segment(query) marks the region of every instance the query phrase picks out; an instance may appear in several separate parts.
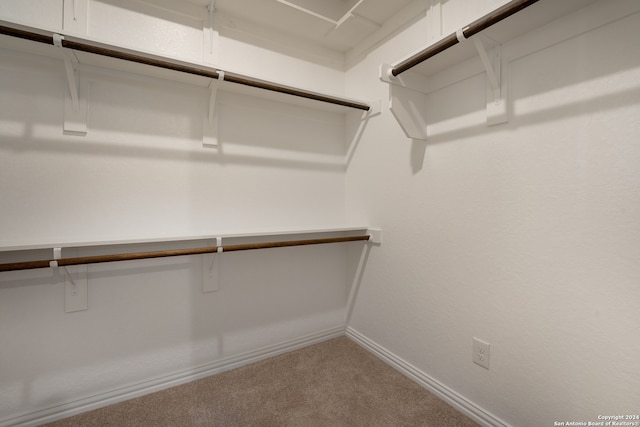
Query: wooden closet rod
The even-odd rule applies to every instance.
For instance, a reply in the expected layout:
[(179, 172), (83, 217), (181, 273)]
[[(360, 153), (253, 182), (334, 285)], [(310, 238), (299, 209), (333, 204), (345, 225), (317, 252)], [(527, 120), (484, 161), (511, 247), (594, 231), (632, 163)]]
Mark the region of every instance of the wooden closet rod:
[[(218, 71), (194, 66), (178, 64), (162, 60), (125, 52), (105, 47), (100, 47), (77, 41), (63, 39), (61, 43), (63, 47), (75, 50), (152, 66), (215, 79), (219, 77)], [(371, 110), (370, 105), (325, 95), (259, 80), (233, 73), (224, 72), (224, 81), (305, 98), (367, 111)], [(46, 35), (5, 26), (0, 26), (0, 34), (6, 35), (42, 43), (53, 45), (53, 36)]]
[[(42, 260), (19, 262), (0, 264), (0, 272), (44, 268), (49, 268), (52, 261), (56, 261), (58, 266), (67, 266), (133, 260), (212, 253), (218, 253), (218, 246), (205, 247), (188, 249), (166, 250), (131, 253), (67, 258), (63, 258), (55, 260)], [(370, 239), (368, 235), (358, 236), (327, 238), (272, 242), (242, 244), (221, 246), (223, 252), (231, 252), (248, 250), (310, 245), (361, 241), (366, 241)]]
[[(513, 0), (464, 27), (461, 31), (464, 38), (469, 38), (483, 30), (534, 4), (540, 0)], [(459, 43), (459, 41), (457, 33), (453, 33), (398, 64), (391, 71), (392, 75), (396, 76), (409, 69), (442, 52)]]

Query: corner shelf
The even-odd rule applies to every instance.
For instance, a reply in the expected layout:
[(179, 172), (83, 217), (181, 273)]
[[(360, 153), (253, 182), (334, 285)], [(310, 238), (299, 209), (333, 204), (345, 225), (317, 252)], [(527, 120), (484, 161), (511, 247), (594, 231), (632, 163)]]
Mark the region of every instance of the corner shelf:
[[(483, 73), (487, 74), (487, 126), (508, 122), (507, 103), (507, 79), (502, 77), (508, 68), (509, 62), (532, 52), (589, 30), (639, 7), (628, 2), (622, 7), (606, 7), (606, 2), (595, 0), (547, 0), (531, 1), (513, 0), (455, 32), (436, 41), (420, 51), (392, 64), (381, 64), (379, 78), (389, 85), (391, 111), (408, 138), (427, 140), (427, 95), (434, 91), (467, 78)], [(526, 34), (531, 33), (561, 18), (565, 19), (561, 29), (550, 34), (542, 34), (538, 32), (531, 43), (521, 42), (507, 51), (506, 44)], [(524, 7), (475, 33), (466, 38), (463, 32), (483, 21), (490, 21), (502, 11), (515, 6)], [(592, 19), (570, 19), (582, 9), (594, 9), (593, 15), (600, 15), (596, 22)], [(398, 72), (399, 64), (405, 64), (420, 56), (429, 57), (402, 71)], [(432, 50), (435, 54), (424, 54)]]

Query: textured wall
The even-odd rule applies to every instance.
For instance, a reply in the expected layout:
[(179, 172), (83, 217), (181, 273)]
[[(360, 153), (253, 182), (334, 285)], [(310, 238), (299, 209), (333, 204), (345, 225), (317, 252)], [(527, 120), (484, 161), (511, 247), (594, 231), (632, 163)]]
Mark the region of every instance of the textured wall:
[[(349, 275), (354, 275), (359, 286), (350, 326), (477, 405), (513, 426), (553, 425), (553, 421), (594, 420), (600, 414), (635, 413), (639, 399), (638, 329), (640, 218), (640, 158), (638, 17), (637, 13), (513, 60), (509, 67), (509, 124), (485, 127), (485, 81), (480, 73), (428, 95), (429, 142), (407, 140), (387, 108), (358, 134), (359, 113), (343, 115), (313, 111), (238, 94), (223, 94), (219, 101), (221, 152), (201, 149), (202, 119), (208, 93), (197, 86), (94, 70), (88, 73), (90, 94), (87, 137), (62, 136), (62, 100), (66, 85), (61, 62), (1, 50), (0, 117), (0, 235), (5, 245), (60, 240), (97, 240), (201, 234), (260, 228), (332, 224), (347, 219), (384, 228), (384, 244), (370, 250), (361, 282), (344, 249), (319, 247), (226, 257), (220, 292), (201, 294), (201, 261), (189, 258), (90, 268), (89, 311), (64, 315), (62, 281), (48, 272), (4, 275), (0, 282), (0, 420), (166, 375), (277, 342), (342, 324)], [(337, 55), (310, 48), (301, 56), (301, 44), (262, 29), (251, 35), (245, 22), (227, 22), (220, 34), (219, 66), (314, 89), (341, 94), (345, 87)], [(370, 52), (347, 72), (348, 95), (363, 99), (387, 99), (387, 86), (378, 80), (378, 66), (421, 48), (429, 25), (439, 22), (444, 33), (463, 25), (484, 9), (501, 3), (488, 0), (468, 8), (463, 0), (442, 2), (442, 20), (428, 15)], [(22, 1), (0, 11), (29, 19), (38, 15), (46, 28), (62, 25), (60, 13), (37, 15)], [(491, 343), (491, 371), (471, 363), (471, 339), (474, 335)], [(129, 13), (122, 1), (103, 2), (104, 16)], [(160, 29), (166, 13), (139, 2)], [(58, 10), (62, 2), (33, 1), (36, 10)], [(173, 53), (199, 57), (200, 47)], [(633, 2), (619, 1), (608, 3), (608, 11)], [(533, 40), (562, 29), (553, 25)], [(182, 35), (195, 38), (191, 22)], [(585, 23), (601, 14), (585, 14)], [(346, 153), (346, 180), (342, 164)]]
[[(220, 92), (217, 99), (220, 148), (202, 148), (202, 131), (209, 100), (208, 88), (93, 67), (81, 69), (81, 78), (88, 80), (89, 100), (86, 137), (62, 134), (64, 95), (68, 90), (62, 60), (0, 49), (0, 246), (69, 242), (156, 239), (278, 229), (332, 226), (344, 223), (344, 119), (341, 114), (292, 105), (246, 94)], [(0, 273), (0, 425), (3, 420), (153, 380), (249, 352), (344, 325), (347, 284), (344, 246), (331, 245), (228, 254), (222, 257), (220, 291), (203, 294), (202, 261), (198, 256), (89, 266), (89, 311), (64, 314), (64, 277), (49, 270)], [(167, 55), (197, 61), (204, 37), (189, 17), (160, 10), (157, 15), (144, 15), (157, 9), (131, 1), (132, 10), (112, 6), (118, 2), (94, 2), (90, 9), (89, 37), (98, 37), (146, 50), (165, 49)], [(288, 84), (318, 89), (319, 84), (343, 93), (343, 72), (278, 52), (258, 71), (249, 59), (266, 49), (221, 36), (221, 67), (232, 66), (237, 71), (269, 78), (280, 67), (306, 69)], [(61, 2), (40, 2), (33, 7), (41, 13), (32, 15), (27, 3), (5, 4), (0, 14), (37, 21), (48, 8), (60, 15)], [(174, 45), (153, 46), (154, 39), (139, 37), (147, 20), (154, 32), (169, 32)], [(56, 19), (25, 23), (53, 27), (63, 24)], [(201, 45), (184, 49), (182, 44), (199, 39)], [(111, 21), (113, 34), (103, 34)]]
[[(371, 252), (359, 291), (350, 326), (490, 413), (515, 426), (548, 426), (557, 421), (598, 421), (597, 415), (638, 413), (640, 377), (637, 304), (640, 299), (640, 143), (640, 51), (636, 42), (640, 34), (640, 13), (629, 16), (509, 62), (509, 123), (493, 127), (485, 127), (485, 75), (470, 77), (432, 93), (427, 97), (428, 142), (407, 139), (388, 110), (369, 124), (358, 143), (347, 172), (347, 207), (353, 216), (384, 228), (384, 245)], [(377, 65), (395, 61), (424, 44), (425, 21), (421, 20), (369, 54), (366, 60), (349, 70), (347, 84), (352, 96), (375, 93), (385, 100), (388, 88), (377, 79)], [(471, 341), (474, 336), (491, 343), (491, 370), (485, 370), (471, 362)], [(444, 21), (450, 30), (470, 21), (462, 9), (465, 2), (452, 0), (443, 7)], [(576, 28), (631, 2), (598, 2), (604, 7), (573, 21)], [(539, 39), (565, 30), (558, 23), (533, 36)], [(522, 47), (537, 41), (524, 38), (516, 43)]]

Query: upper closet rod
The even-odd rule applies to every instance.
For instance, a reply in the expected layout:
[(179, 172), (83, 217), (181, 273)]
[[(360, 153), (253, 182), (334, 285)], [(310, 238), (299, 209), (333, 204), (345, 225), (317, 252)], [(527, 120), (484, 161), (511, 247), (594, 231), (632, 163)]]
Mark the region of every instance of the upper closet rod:
[(367, 241), (371, 239), (369, 235), (354, 236), (287, 241), (242, 244), (221, 246), (214, 246), (188, 249), (168, 250), (106, 255), (65, 258), (50, 260), (42, 260), (19, 262), (0, 264), (0, 272), (43, 268), (47, 268), (51, 266), (54, 261), (56, 266), (63, 266), (80, 265), (121, 261), (145, 259), (165, 257), (212, 253), (283, 247), (322, 244), (361, 241)]
[(518, 12), (523, 9), (528, 7), (540, 0), (515, 0), (509, 2), (488, 14), (478, 19), (455, 33), (451, 34), (439, 41), (398, 64), (391, 71), (392, 76), (396, 76), (455, 45), (464, 39), (468, 38)]
[[(66, 48), (148, 65), (195, 75), (218, 79), (219, 75), (218, 71), (187, 65), (183, 65), (130, 53), (124, 52), (109, 48), (96, 46), (78, 41), (63, 39), (62, 46)], [(271, 83), (232, 73), (224, 72), (224, 80), (229, 82), (310, 99), (367, 111), (371, 110), (369, 105), (334, 97)], [(5, 26), (0, 26), (0, 34), (16, 37), (42, 43), (53, 45), (53, 36), (46, 35)]]

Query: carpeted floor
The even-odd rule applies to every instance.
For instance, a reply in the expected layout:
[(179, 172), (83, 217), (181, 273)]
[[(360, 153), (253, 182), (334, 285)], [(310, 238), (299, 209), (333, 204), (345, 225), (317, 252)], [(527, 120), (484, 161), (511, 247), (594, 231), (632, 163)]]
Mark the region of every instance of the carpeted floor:
[(345, 337), (340, 337), (237, 369), (55, 422), (47, 425), (51, 427), (90, 426), (137, 426), (216, 426), (233, 427), (270, 426), (321, 427), (356, 426), (435, 426), (440, 427), (477, 426), (477, 424)]

